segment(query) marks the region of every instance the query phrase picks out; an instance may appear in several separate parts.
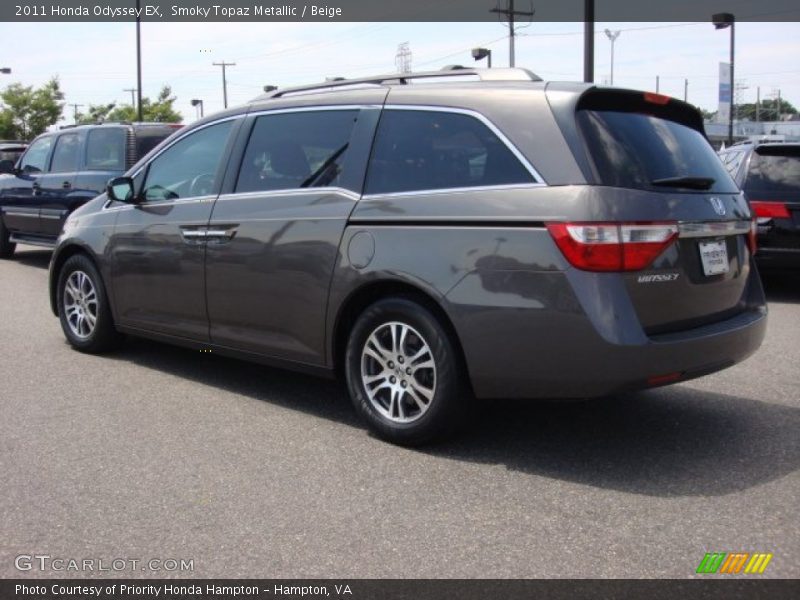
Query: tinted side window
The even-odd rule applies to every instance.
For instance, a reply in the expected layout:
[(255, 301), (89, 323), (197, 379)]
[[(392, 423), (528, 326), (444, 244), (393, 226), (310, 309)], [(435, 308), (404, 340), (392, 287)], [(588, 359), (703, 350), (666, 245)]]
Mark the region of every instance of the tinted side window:
[(217, 172), (234, 122), (230, 120), (206, 127), (190, 134), (168, 148), (150, 163), (146, 177), (143, 194), (145, 201), (171, 200), (206, 195), (212, 193), (215, 187)]
[(53, 154), (50, 171), (54, 173), (76, 171), (79, 163), (80, 139), (80, 135), (73, 133), (68, 134), (63, 134), (58, 137)]
[(98, 128), (90, 131), (88, 135), (86, 168), (90, 170), (108, 170), (125, 171), (125, 150), (127, 138), (127, 130), (120, 128)]
[(335, 186), (339, 184), (343, 163), (358, 114), (358, 110), (329, 110), (321, 111), (287, 113), (261, 116), (257, 119), (250, 137), (237, 181), (236, 192), (266, 191), (295, 188)]
[(394, 110), (388, 109), (382, 114), (370, 162), (365, 192), (371, 194), (495, 185), (531, 183), (535, 181), (533, 177), (503, 142), (481, 121), (469, 115), (435, 111)]
[(41, 172), (45, 171), (47, 158), (53, 141), (53, 137), (44, 137), (33, 142), (24, 156), (19, 166), (20, 169), (32, 172)]

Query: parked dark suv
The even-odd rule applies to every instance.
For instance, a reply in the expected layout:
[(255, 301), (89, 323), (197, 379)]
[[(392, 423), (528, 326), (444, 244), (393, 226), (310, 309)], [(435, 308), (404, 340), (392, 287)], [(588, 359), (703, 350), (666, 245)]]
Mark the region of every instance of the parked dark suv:
[(376, 434), (399, 443), (421, 443), (443, 434), (463, 418), (473, 397), (588, 397), (682, 381), (728, 367), (752, 354), (762, 342), (766, 321), (764, 295), (752, 259), (751, 214), (747, 203), (704, 136), (701, 114), (688, 104), (659, 95), (569, 83), (545, 83), (525, 70), (490, 69), (398, 75), (277, 91), (246, 106), (213, 115), (179, 132), (67, 220), (50, 265), (51, 304), (71, 345), (87, 353), (107, 350), (123, 332), (314, 373), (343, 374), (356, 407)]
[(109, 178), (121, 175), (155, 146), (175, 131), (181, 125), (138, 123), (105, 123), (107, 124), (66, 127), (56, 132), (46, 133), (36, 138), (14, 164), (9, 161), (0, 165), (0, 241), (0, 258), (12, 257), (17, 242), (53, 248), (67, 215), (104, 191)]
[(800, 268), (800, 143), (747, 142), (736, 144), (720, 152), (720, 157), (728, 170), (747, 196), (758, 223), (757, 235), (758, 249), (756, 259), (762, 267)]

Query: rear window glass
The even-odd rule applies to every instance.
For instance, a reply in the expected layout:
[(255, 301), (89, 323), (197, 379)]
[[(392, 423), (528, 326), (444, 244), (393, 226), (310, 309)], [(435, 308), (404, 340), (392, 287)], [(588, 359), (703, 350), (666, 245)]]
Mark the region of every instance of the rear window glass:
[(133, 162), (138, 161), (162, 141), (179, 129), (178, 127), (163, 126), (165, 127), (143, 127), (135, 129), (136, 149), (136, 155)]
[(800, 146), (791, 148), (758, 148), (751, 157), (749, 169), (744, 189), (748, 191), (789, 192), (800, 192)]
[(125, 171), (125, 152), (127, 132), (124, 128), (99, 128), (89, 131), (88, 137), (86, 167), (90, 170), (104, 170)]
[[(576, 115), (583, 134), (600, 184), (617, 187), (663, 191), (709, 191), (721, 193), (732, 193), (737, 191), (736, 185), (708, 142), (700, 132), (688, 126), (666, 119), (645, 113), (602, 110), (579, 110)], [(658, 186), (652, 182), (678, 178), (706, 178), (715, 180), (707, 190), (694, 190), (677, 186)]]

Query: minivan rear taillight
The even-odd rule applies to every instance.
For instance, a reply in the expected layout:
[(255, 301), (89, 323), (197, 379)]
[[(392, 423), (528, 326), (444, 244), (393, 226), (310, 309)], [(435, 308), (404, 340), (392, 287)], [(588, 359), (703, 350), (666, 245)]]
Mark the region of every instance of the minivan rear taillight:
[(548, 223), (546, 226), (559, 248), (573, 267), (589, 271), (635, 271), (643, 269), (650, 265), (678, 237), (678, 225), (674, 222), (666, 223)]

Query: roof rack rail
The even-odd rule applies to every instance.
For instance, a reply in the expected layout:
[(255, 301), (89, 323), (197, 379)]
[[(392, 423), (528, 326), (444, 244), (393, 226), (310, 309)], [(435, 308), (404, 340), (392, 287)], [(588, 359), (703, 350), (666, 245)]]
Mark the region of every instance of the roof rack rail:
[(411, 73), (392, 73), (383, 75), (351, 79), (337, 79), (308, 85), (279, 89), (260, 96), (253, 100), (256, 101), (277, 98), (285, 95), (333, 88), (364, 85), (383, 85), (387, 84), (404, 85), (414, 80), (453, 77), (476, 76), (482, 81), (543, 81), (540, 77), (526, 69), (518, 68), (506, 68), (484, 69), (466, 68), (456, 65), (451, 65), (442, 70)]

